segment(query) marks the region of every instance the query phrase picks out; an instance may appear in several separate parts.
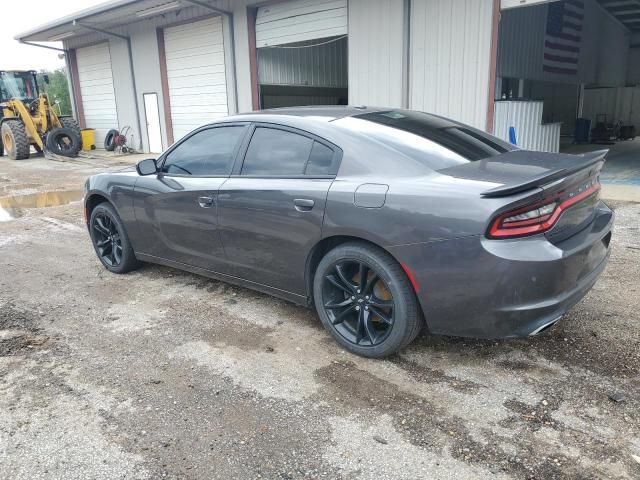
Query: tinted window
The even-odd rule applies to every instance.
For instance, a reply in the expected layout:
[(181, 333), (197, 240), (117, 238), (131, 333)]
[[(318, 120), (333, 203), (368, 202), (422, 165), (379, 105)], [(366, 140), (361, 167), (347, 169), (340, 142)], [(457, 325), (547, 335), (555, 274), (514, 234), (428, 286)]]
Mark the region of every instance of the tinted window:
[(359, 115), (339, 121), (368, 135), (435, 170), (449, 167), (459, 164), (496, 156), (515, 149), (515, 147), (497, 138), (475, 129), (440, 117), (419, 112), (399, 111), (389, 111), (385, 112), (376, 112)]
[(287, 131), (269, 128), (258, 127), (256, 128), (247, 151), (242, 169), (242, 175), (303, 175), (314, 141), (304, 136)]
[(335, 175), (337, 172), (337, 157), (332, 149), (316, 141), (313, 145), (309, 158), (305, 172), (308, 175)]
[(188, 175), (226, 175), (230, 174), (236, 150), (241, 140), (245, 130), (245, 126), (230, 126), (228, 127), (217, 127), (201, 131), (188, 138), (169, 153), (163, 166), (162, 171), (166, 173)]

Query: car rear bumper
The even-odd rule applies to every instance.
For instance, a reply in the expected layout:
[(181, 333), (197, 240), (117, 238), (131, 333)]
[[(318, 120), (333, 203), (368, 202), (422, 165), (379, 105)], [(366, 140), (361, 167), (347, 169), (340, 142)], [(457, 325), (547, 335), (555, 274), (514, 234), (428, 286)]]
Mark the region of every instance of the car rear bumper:
[(552, 245), (544, 235), (512, 240), (491, 240), (484, 237), (470, 237), (389, 248), (390, 252), (413, 272), (419, 286), (418, 297), (423, 310), (429, 331), (434, 334), (489, 338), (521, 337), (538, 333), (554, 323), (587, 294), (605, 267), (610, 254), (610, 242), (614, 213), (600, 202), (594, 219), (584, 230), (560, 243)]

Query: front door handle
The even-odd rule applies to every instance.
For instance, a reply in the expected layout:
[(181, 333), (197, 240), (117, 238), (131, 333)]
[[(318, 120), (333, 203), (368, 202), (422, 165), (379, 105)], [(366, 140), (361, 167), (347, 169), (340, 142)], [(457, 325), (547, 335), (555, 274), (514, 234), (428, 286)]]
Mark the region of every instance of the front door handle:
[(314, 200), (310, 199), (294, 199), (294, 205), (296, 209), (297, 210), (302, 212), (303, 211), (309, 211), (313, 208), (315, 204)]
[(202, 197), (198, 197), (198, 204), (203, 208), (209, 208), (213, 206), (214, 202), (214, 197), (212, 196), (200, 196)]

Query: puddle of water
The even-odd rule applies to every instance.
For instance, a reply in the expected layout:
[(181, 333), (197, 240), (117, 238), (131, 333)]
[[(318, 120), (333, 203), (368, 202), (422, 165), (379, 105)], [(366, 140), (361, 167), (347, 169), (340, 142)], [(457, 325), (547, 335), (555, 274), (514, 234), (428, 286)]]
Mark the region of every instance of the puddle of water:
[(83, 190), (65, 190), (63, 191), (51, 191), (32, 194), (0, 197), (0, 222), (5, 222), (16, 218), (20, 216), (20, 209), (29, 208), (43, 208), (67, 204), (81, 199), (83, 195)]

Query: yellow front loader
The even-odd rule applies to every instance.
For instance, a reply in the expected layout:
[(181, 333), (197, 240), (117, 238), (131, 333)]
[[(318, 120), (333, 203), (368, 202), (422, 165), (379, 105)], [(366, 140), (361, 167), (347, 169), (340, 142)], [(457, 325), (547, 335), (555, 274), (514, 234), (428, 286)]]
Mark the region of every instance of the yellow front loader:
[[(0, 157), (6, 152), (9, 157), (14, 160), (21, 160), (29, 158), (31, 145), (39, 152), (46, 150), (58, 155), (76, 157), (81, 147), (80, 127), (73, 117), (57, 115), (52, 107), (46, 94), (39, 92), (36, 77), (36, 71), (0, 71)], [(45, 74), (45, 83), (49, 79)]]

